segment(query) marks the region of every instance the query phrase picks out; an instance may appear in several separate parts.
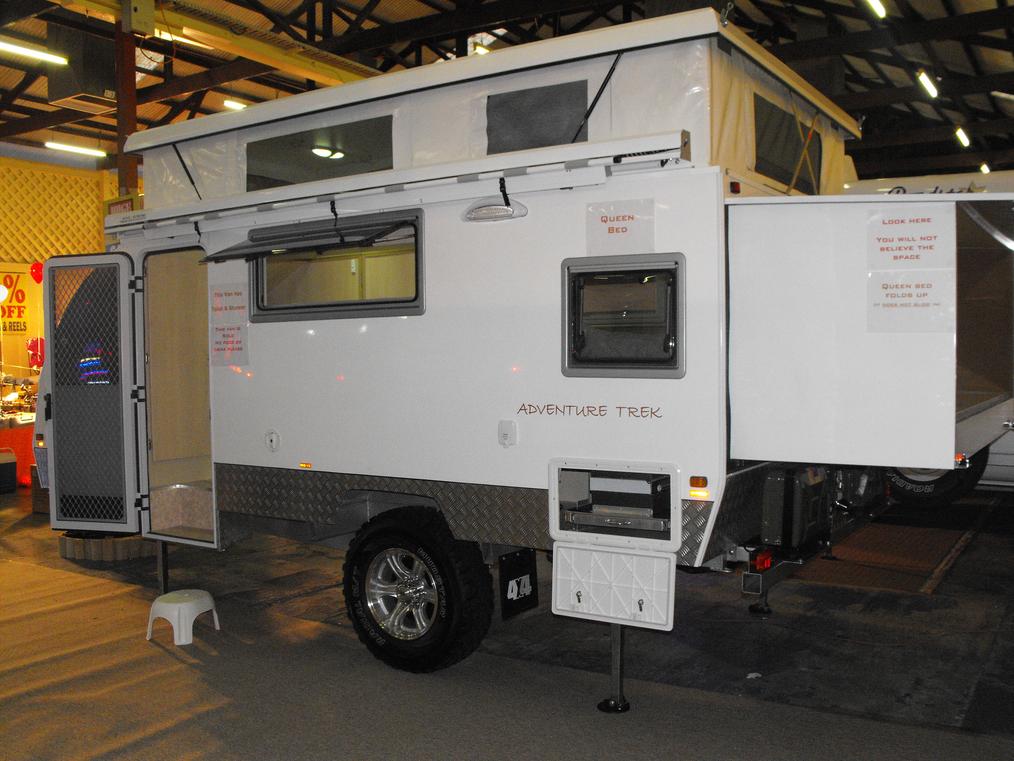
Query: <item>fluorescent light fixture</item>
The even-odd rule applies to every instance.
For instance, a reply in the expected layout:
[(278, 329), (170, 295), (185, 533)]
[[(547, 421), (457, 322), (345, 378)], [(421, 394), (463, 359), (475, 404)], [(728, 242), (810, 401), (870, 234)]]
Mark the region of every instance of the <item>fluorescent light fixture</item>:
[(880, 0), (867, 0), (867, 3), (878, 18), (883, 19), (886, 17), (887, 13), (886, 9)]
[(917, 79), (932, 99), (938, 97), (938, 91), (936, 86), (932, 79), (924, 70), (920, 70), (917, 75)]
[(180, 35), (176, 35), (167, 30), (160, 29), (156, 29), (155, 33), (155, 37), (162, 40), (179, 43), (210, 50), (215, 49), (210, 46), (196, 41)]
[(329, 159), (341, 159), (345, 157), (344, 152), (336, 149), (330, 154)]
[(1014, 94), (1009, 93), (1001, 91), (990, 91), (991, 96), (1003, 99), (1014, 101)]
[(15, 55), (36, 59), (59, 65), (68, 65), (68, 60), (66, 57), (54, 54), (44, 50), (35, 48), (5, 40), (0, 40), (0, 51)]
[(984, 174), (989, 174), (991, 170), (990, 169), (987, 163), (982, 163), (979, 168), (980, 172)]
[(245, 109), (249, 105), (235, 100), (227, 99), (223, 101), (223, 105), (227, 108), (231, 110), (239, 111)]
[(970, 139), (966, 132), (959, 125), (956, 129), (954, 134), (962, 146), (966, 148), (970, 146)]
[(102, 158), (107, 156), (106, 152), (101, 150), (66, 144), (48, 141), (44, 144), (47, 149), (64, 151), (93, 157)]

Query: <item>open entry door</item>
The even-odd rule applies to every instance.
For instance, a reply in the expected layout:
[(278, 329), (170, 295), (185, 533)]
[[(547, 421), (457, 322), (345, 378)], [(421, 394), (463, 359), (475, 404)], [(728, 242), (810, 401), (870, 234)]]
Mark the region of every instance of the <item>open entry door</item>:
[(141, 514), (141, 530), (145, 537), (212, 548), (219, 547), (219, 518), (213, 497), (210, 416), (207, 266), (201, 263), (206, 253), (198, 248), (154, 253), (144, 257), (144, 276), (145, 416), (147, 448), (145, 491), (148, 509)]
[(130, 533), (138, 531), (138, 484), (137, 407), (139, 395), (136, 383), (134, 320), (137, 308), (132, 259), (122, 253), (51, 258), (45, 265), (45, 327), (49, 342), (44, 372), (48, 393), (43, 401), (45, 434), (49, 455), (51, 525), (55, 528)]

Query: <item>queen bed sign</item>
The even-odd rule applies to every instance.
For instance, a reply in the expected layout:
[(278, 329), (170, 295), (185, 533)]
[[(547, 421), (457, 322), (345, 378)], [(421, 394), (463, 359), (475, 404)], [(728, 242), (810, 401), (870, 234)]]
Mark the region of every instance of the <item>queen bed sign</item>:
[(592, 203), (587, 205), (587, 254), (591, 256), (636, 253), (654, 253), (654, 199), (637, 199), (605, 203)]

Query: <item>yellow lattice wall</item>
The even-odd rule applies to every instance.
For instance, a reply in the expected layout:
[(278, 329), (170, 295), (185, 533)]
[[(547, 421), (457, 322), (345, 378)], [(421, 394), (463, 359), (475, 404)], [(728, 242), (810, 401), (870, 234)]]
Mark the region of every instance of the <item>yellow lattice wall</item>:
[(103, 223), (103, 200), (116, 196), (115, 173), (54, 166), (0, 157), (0, 262), (27, 263), (44, 260), (55, 254), (100, 252), (104, 250)]

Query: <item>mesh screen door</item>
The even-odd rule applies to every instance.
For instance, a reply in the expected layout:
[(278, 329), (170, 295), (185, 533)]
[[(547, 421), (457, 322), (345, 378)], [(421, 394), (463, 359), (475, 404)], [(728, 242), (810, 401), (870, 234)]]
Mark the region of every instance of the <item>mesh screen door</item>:
[(48, 277), (47, 333), (48, 337), (52, 427), (49, 433), (53, 463), (52, 523), (54, 527), (122, 531), (136, 531), (137, 519), (133, 504), (135, 474), (134, 421), (129, 394), (131, 386), (132, 313), (126, 282), (132, 268), (130, 260), (121, 255), (70, 257), (64, 262), (50, 261)]

